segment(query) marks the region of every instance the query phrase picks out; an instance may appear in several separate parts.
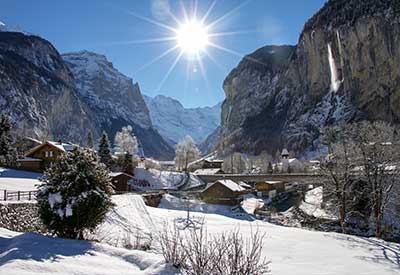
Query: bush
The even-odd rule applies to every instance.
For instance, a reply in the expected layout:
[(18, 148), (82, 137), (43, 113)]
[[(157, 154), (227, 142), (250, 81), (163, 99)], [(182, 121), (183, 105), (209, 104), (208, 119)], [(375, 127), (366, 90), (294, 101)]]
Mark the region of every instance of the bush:
[(97, 156), (91, 149), (76, 149), (72, 152), (69, 152), (60, 157), (57, 161), (46, 170), (42, 178), (43, 183), (39, 188), (37, 196), (40, 216), (44, 224), (49, 231), (61, 237), (82, 239), (84, 230), (94, 230), (96, 226), (103, 221), (107, 212), (112, 207), (111, 196), (113, 190), (109, 173), (104, 164), (100, 164)]
[(193, 230), (184, 233), (175, 227), (171, 230), (166, 226), (159, 236), (159, 240), (162, 253), (166, 262), (181, 270), (184, 275), (261, 275), (269, 272), (268, 265), (270, 263), (261, 257), (263, 245), (262, 241), (265, 236), (256, 231), (250, 238), (244, 239), (238, 231), (225, 232), (213, 237), (209, 236), (203, 226), (197, 230)]

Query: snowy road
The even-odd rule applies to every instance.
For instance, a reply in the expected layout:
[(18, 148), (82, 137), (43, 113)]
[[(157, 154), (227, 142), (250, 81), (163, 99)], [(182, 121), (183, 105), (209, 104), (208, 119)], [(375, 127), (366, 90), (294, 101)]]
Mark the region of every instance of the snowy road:
[(37, 189), (37, 185), (41, 183), (38, 178), (42, 177), (40, 173), (36, 173), (11, 169), (8, 169), (0, 167), (0, 190), (17, 191), (33, 191)]

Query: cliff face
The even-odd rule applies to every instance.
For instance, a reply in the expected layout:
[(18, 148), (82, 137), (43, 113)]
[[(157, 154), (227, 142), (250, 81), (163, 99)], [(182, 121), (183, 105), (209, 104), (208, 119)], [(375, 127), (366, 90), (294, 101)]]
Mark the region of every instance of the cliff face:
[[(229, 75), (224, 84), (224, 88), (228, 99), (224, 102), (222, 114), (222, 138), (225, 142), (224, 146), (234, 144), (237, 150), (259, 153), (264, 149), (272, 153), (281, 148), (286, 147), (301, 154), (318, 150), (320, 143), (320, 130), (325, 126), (343, 122), (348, 122), (366, 119), (371, 120), (383, 120), (398, 123), (400, 119), (400, 15), (399, 1), (385, 0), (339, 0), (328, 2), (316, 15), (307, 22), (296, 47), (288, 58), (287, 66), (278, 66), (278, 70), (276, 64), (265, 63), (254, 77), (256, 69), (252, 69), (253, 75), (253, 83), (244, 76), (235, 81)], [(249, 75), (248, 70), (240, 65), (230, 74)], [(270, 81), (271, 77), (263, 78), (259, 76), (270, 75), (270, 71), (278, 71), (276, 82)], [(225, 119), (233, 113), (239, 114), (240, 119)], [(239, 89), (232, 92), (231, 84)], [(253, 65), (258, 62), (248, 59)], [(249, 56), (259, 60), (254, 54)]]
[(86, 105), (79, 100), (75, 89), (73, 77), (58, 53), (50, 43), (38, 37), (25, 35), (21, 33), (7, 32), (0, 32), (0, 111), (11, 114), (13, 121), (18, 124), (19, 129), (27, 134), (38, 137), (50, 135), (62, 139), (78, 141), (85, 135), (88, 130), (94, 130), (91, 114)]
[(172, 159), (174, 153), (171, 147), (167, 143), (153, 127), (148, 110), (140, 90), (138, 83), (133, 83), (132, 79), (122, 74), (104, 56), (96, 53), (85, 51), (78, 52), (63, 54), (63, 58), (73, 74), (78, 92), (79, 96), (82, 101), (86, 103), (93, 114), (95, 126), (99, 130), (105, 130), (112, 139), (123, 126), (131, 125), (143, 148), (145, 155), (165, 159)]

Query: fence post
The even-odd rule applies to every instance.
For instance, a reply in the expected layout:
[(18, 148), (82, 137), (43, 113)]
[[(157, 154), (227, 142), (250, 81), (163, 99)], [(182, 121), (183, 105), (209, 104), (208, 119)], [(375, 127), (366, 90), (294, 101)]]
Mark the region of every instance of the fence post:
[(30, 202), (31, 198), (31, 191), (29, 191), (28, 199)]
[(8, 200), (7, 199), (7, 190), (4, 190), (4, 201)]
[(19, 190), (17, 194), (18, 194), (17, 200), (20, 201), (20, 191)]

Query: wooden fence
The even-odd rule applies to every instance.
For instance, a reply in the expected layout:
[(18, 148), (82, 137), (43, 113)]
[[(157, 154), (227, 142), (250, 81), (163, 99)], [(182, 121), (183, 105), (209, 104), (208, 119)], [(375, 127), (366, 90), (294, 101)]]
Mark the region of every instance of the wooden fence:
[(0, 190), (0, 198), (4, 201), (24, 201), (29, 200), (27, 201), (33, 200), (37, 199), (36, 198), (37, 191), (16, 191)]

